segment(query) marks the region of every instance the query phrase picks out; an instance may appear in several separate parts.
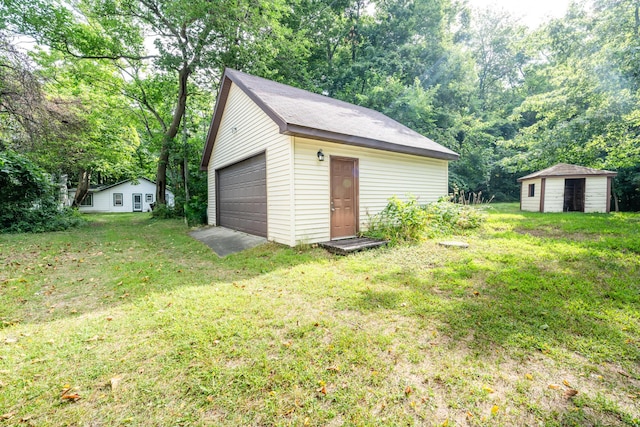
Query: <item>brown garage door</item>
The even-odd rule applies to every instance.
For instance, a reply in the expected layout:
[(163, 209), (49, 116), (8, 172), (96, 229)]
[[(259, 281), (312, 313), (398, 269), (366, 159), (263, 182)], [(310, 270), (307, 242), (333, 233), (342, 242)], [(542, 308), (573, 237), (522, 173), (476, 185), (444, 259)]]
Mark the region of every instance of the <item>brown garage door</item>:
[(218, 223), (221, 226), (260, 236), (267, 237), (267, 207), (266, 184), (266, 165), (265, 154), (263, 153), (221, 169), (217, 171), (217, 201)]

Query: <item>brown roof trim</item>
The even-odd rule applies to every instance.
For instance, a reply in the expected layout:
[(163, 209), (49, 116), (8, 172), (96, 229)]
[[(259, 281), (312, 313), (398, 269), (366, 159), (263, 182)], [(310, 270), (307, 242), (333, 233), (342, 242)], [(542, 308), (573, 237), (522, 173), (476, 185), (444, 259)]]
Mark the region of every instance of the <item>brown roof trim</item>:
[(295, 136), (304, 137), (331, 142), (336, 142), (348, 145), (370, 148), (394, 152), (421, 156), (447, 160), (457, 160), (459, 156), (456, 154), (451, 154), (417, 147), (405, 146), (367, 138), (337, 133), (319, 129), (315, 129), (292, 124), (288, 124), (285, 131), (281, 133)]
[(518, 183), (527, 180), (543, 178), (585, 178), (597, 176), (602, 176), (613, 177), (617, 176), (617, 172), (596, 169), (563, 163), (560, 163), (517, 179)]
[(603, 171), (603, 173), (595, 174), (587, 174), (573, 175), (569, 174), (557, 175), (539, 175), (531, 177), (526, 177), (518, 178), (517, 181), (520, 182), (544, 178), (553, 178), (578, 179), (583, 178), (602, 177), (604, 176), (609, 177), (613, 177), (617, 176), (617, 172)]
[(214, 115), (206, 138), (206, 142), (204, 147), (201, 161), (200, 170), (207, 170), (213, 147), (219, 128), (231, 85), (231, 80), (227, 79), (226, 70), (221, 79), (221, 86), (215, 105)]

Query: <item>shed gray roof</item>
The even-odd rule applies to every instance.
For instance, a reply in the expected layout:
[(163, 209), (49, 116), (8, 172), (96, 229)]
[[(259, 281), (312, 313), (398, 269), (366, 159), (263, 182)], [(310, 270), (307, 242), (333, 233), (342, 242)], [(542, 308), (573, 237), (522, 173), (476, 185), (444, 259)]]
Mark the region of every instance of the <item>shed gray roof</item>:
[(580, 166), (563, 163), (560, 163), (537, 172), (522, 177), (517, 180), (519, 182), (530, 179), (550, 177), (570, 177), (572, 178), (594, 176), (609, 176), (613, 177), (617, 175), (617, 172), (605, 170), (601, 170)]
[(396, 152), (448, 160), (455, 160), (460, 156), (453, 151), (416, 132), (379, 112), (363, 107), (230, 69), (226, 69), (222, 79), (213, 119), (204, 149), (201, 168), (207, 168), (230, 88), (231, 82), (235, 84), (259, 106), (279, 127), (280, 133)]

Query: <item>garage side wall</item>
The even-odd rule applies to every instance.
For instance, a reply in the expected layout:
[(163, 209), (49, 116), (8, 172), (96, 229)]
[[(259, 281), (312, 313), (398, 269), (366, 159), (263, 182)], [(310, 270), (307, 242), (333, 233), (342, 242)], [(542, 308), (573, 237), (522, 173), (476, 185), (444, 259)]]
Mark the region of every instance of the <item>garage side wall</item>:
[[(521, 210), (523, 211), (538, 212), (540, 209), (540, 200), (542, 188), (541, 185), (541, 179), (532, 179), (530, 180), (526, 180), (521, 182)], [(529, 197), (529, 186), (534, 184), (534, 195)]]
[[(294, 145), (295, 239), (297, 243), (312, 243), (330, 240), (330, 156), (339, 156), (359, 159), (359, 212), (360, 232), (366, 229), (370, 215), (380, 212), (387, 204), (389, 198), (395, 195), (406, 200), (408, 193), (416, 196), (422, 205), (434, 201), (448, 192), (448, 161), (437, 159), (344, 145), (295, 137)], [(323, 149), (325, 160), (321, 162), (317, 160), (317, 151)]]
[(609, 203), (608, 196), (608, 178), (605, 176), (599, 176), (595, 177), (587, 177), (585, 183), (585, 212), (596, 212), (607, 213), (607, 204)]
[(266, 151), (267, 189), (267, 209), (268, 239), (285, 244), (292, 244), (291, 217), (291, 196), (290, 188), (292, 148), (291, 137), (280, 134), (278, 126), (236, 85), (232, 84), (229, 93), (208, 168), (208, 221), (210, 225), (216, 225), (216, 192), (215, 171), (252, 156)]
[(545, 191), (544, 212), (563, 212), (564, 208), (564, 195), (565, 179), (564, 177), (558, 178), (553, 178), (550, 177), (546, 178)]

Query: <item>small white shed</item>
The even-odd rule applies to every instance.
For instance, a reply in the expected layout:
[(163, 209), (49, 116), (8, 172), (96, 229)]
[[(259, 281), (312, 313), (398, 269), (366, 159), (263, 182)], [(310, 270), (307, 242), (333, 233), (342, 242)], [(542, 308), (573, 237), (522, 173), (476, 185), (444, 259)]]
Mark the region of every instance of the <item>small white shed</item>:
[(570, 164), (560, 163), (548, 168), (517, 179), (521, 184), (520, 209), (524, 211), (541, 212), (596, 212), (609, 213), (611, 196), (612, 180), (618, 173), (610, 171), (594, 169)]
[(292, 246), (301, 243), (315, 243), (355, 236), (367, 226), (369, 216), (381, 211), (393, 194), (401, 198), (411, 193), (422, 203), (433, 202), (448, 192), (448, 162), (459, 158), (457, 154), (380, 113), (372, 110), (233, 70), (227, 69), (223, 75), (213, 118), (204, 148), (201, 169), (208, 171), (208, 216), (210, 225), (218, 225), (265, 237), (270, 240)]
[[(151, 204), (155, 202), (156, 187), (156, 183), (145, 178), (139, 178), (135, 180), (126, 180), (114, 184), (91, 188), (79, 208), (81, 212), (103, 213), (146, 212), (151, 210)], [(167, 206), (174, 206), (174, 197), (173, 193), (167, 190), (166, 194)], [(76, 193), (76, 189), (69, 189), (69, 200), (73, 201)]]

